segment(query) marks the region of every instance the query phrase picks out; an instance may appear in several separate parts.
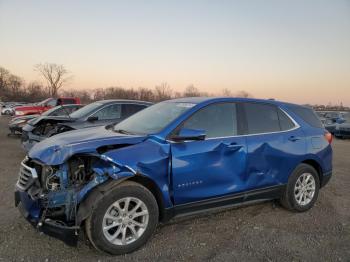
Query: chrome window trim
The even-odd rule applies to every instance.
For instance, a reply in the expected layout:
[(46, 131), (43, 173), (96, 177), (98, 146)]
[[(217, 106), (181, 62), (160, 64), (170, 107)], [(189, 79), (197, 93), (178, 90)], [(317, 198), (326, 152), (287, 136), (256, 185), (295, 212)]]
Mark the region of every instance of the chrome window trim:
[[(264, 135), (273, 134), (284, 133), (288, 132), (293, 131), (300, 128), (300, 125), (296, 122), (294, 118), (289, 115), (286, 111), (278, 106), (275, 106), (284, 113), (285, 113), (288, 118), (293, 122), (294, 126), (293, 128), (286, 130), (277, 131), (260, 133), (250, 134), (239, 135), (227, 136), (218, 137), (206, 138), (205, 140), (201, 140), (203, 141), (217, 139), (235, 138), (240, 137), (247, 137), (251, 136)], [(182, 143), (195, 142), (197, 141), (190, 140), (178, 142), (167, 139), (166, 141), (170, 143)]]

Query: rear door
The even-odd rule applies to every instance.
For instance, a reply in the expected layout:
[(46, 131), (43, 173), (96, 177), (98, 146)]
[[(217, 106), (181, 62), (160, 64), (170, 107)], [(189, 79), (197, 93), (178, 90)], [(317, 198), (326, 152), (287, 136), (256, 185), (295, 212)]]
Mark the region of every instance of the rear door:
[(240, 130), (237, 109), (235, 103), (216, 103), (208, 106), (196, 112), (179, 127), (175, 130), (175, 134), (182, 128), (206, 130), (206, 140), (200, 141), (171, 142), (172, 164), (172, 186), (174, 193), (174, 201), (176, 205), (188, 203), (210, 198), (228, 195), (245, 190), (244, 185), (246, 170), (246, 144), (245, 137), (238, 136)]
[(303, 132), (299, 127), (297, 123), (292, 120), (288, 114), (275, 105), (260, 103), (242, 103), (243, 109), (245, 116), (246, 122), (247, 148), (248, 154), (246, 187), (248, 190), (279, 185), (287, 183), (289, 175), (293, 170), (305, 153), (306, 148), (306, 144)]

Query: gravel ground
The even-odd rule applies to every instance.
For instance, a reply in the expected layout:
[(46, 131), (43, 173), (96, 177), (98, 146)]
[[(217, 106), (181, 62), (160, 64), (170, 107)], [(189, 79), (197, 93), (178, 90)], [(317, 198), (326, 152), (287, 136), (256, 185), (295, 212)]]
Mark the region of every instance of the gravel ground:
[(0, 261), (184, 261), (201, 261), (205, 260), (226, 261), (350, 261), (350, 140), (334, 140), (334, 175), (329, 184), (321, 190), (316, 206), (306, 213), (294, 213), (287, 211), (274, 202), (268, 202), (261, 204), (198, 216), (176, 219), (164, 225), (159, 226), (152, 239), (141, 249), (129, 255), (113, 257), (95, 251), (82, 236), (77, 248), (68, 247), (60, 241), (38, 233), (29, 225), (14, 206), (13, 193), (20, 161), (24, 158), (24, 154), (20, 147), (19, 138), (7, 137), (7, 126), (8, 118), (0, 116)]

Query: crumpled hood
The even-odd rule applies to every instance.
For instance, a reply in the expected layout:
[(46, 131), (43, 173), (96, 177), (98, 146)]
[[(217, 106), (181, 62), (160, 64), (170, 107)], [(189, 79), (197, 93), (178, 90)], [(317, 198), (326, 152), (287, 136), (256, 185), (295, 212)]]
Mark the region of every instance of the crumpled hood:
[(107, 129), (103, 126), (98, 127), (87, 128), (60, 134), (53, 136), (38, 143), (29, 151), (28, 156), (33, 159), (37, 160), (47, 165), (58, 165), (63, 163), (70, 157), (75, 154), (82, 153), (97, 153), (96, 149), (102, 146), (110, 145), (127, 144), (131, 145), (139, 143), (145, 140), (147, 136), (124, 135)]

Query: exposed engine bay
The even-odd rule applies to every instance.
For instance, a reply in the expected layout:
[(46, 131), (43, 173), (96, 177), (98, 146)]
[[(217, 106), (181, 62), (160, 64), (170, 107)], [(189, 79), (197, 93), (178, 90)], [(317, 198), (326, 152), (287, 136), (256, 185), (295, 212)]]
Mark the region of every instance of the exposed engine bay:
[(108, 179), (106, 176), (96, 173), (92, 167), (98, 165), (102, 160), (97, 157), (86, 155), (75, 156), (68, 160), (66, 164), (55, 166), (49, 166), (43, 165), (35, 161), (26, 158), (22, 163), (19, 179), (17, 183), (17, 187), (22, 190), (27, 192), (30, 197), (34, 200), (39, 200), (42, 210), (41, 219), (50, 219), (62, 224), (71, 226), (75, 224), (77, 206), (80, 200), (80, 191), (89, 189), (88, 184), (91, 183), (90, 188), (95, 181), (100, 182)]
[(38, 136), (45, 137), (50, 137), (56, 134), (65, 132), (73, 130), (74, 129), (70, 127), (65, 125), (59, 124), (55, 121), (51, 120), (52, 121), (48, 120), (47, 121), (43, 121), (38, 124), (33, 130), (33, 134)]

